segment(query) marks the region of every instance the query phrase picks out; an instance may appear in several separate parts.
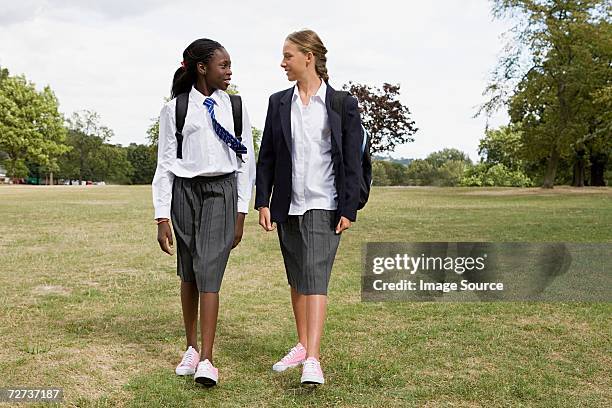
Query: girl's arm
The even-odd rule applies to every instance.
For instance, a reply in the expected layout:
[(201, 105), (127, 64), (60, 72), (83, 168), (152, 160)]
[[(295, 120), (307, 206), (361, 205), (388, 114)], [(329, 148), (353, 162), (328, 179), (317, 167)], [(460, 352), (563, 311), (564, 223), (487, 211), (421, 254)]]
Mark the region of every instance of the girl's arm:
[[(153, 179), (152, 186), (153, 203), (155, 211), (155, 217), (157, 220), (164, 219), (170, 219), (170, 212), (172, 197), (172, 186), (174, 175), (169, 169), (176, 158), (175, 120), (173, 109), (167, 103), (161, 110), (159, 122), (158, 153), (158, 157), (156, 171)], [(163, 222), (158, 224), (158, 229), (157, 240), (162, 250), (168, 254), (172, 254), (172, 233), (168, 222)]]
[(243, 134), (242, 141), (247, 149), (247, 155), (245, 162), (238, 161), (237, 179), (238, 199), (238, 213), (247, 214), (249, 205), (251, 199), (255, 178), (256, 167), (255, 162), (256, 159), (254, 153), (252, 129), (246, 106), (243, 99), (242, 108), (242, 122)]
[(340, 215), (351, 221), (355, 221), (359, 202), (361, 165), (361, 146), (363, 139), (360, 115), (356, 98), (350, 96), (345, 99), (345, 104), (344, 108), (346, 113), (342, 140), (343, 160), (345, 171), (345, 184), (344, 188), (345, 196), (345, 203), (343, 211)]
[(272, 97), (270, 97), (261, 143), (257, 165), (256, 186), (256, 193), (255, 208), (258, 209), (261, 207), (269, 207), (269, 203), (272, 192), (272, 188), (274, 180), (275, 154), (273, 144), (272, 127), (271, 125), (273, 113), (273, 106)]

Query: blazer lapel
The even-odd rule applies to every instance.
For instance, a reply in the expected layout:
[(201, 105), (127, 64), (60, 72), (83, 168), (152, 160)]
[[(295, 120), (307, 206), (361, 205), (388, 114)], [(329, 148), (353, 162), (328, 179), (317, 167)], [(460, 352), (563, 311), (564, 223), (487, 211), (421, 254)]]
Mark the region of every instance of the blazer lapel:
[(290, 88), (282, 97), (280, 101), (280, 106), (279, 111), (281, 123), (282, 132), (289, 151), (291, 154), (292, 150), (291, 120), (291, 105), (293, 92), (293, 88)]
[(327, 111), (333, 140), (334, 140), (339, 151), (341, 151), (342, 143), (342, 135), (341, 120), (341, 116), (332, 109), (332, 101), (335, 91), (328, 83), (327, 85), (325, 101)]

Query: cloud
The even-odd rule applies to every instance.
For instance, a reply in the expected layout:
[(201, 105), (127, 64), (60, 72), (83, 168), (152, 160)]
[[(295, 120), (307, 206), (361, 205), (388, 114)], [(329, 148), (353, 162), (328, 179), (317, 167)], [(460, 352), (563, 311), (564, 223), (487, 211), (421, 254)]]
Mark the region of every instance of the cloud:
[[(235, 1), (225, 3), (222, 12), (212, 15), (201, 0), (181, 0), (180, 4), (152, 0), (140, 2), (130, 1), (23, 0), (4, 15), (13, 22), (21, 19), (20, 24), (0, 24), (0, 64), (15, 74), (23, 73), (40, 86), (49, 84), (59, 98), (61, 111), (67, 114), (80, 109), (92, 109), (100, 113), (103, 123), (115, 131), (114, 143), (144, 142), (150, 119), (158, 114), (164, 98), (168, 96), (173, 73), (179, 66), (184, 48), (196, 38), (208, 37), (221, 42), (232, 56), (233, 78), (245, 100), (253, 124), (261, 129), (265, 119), (268, 97), (271, 93), (291, 86), (280, 67), (282, 43), (287, 34), (300, 28), (311, 28), (319, 33), (328, 49), (328, 66), (332, 85), (338, 87), (350, 80), (378, 86), (385, 82), (401, 84), (401, 99), (409, 108), (419, 128), (415, 142), (398, 148), (395, 154), (410, 157), (421, 157), (444, 147), (459, 147), (475, 158), (479, 139), (483, 133), (485, 118), (472, 119), (474, 107), (483, 101), (481, 93), (501, 47), (498, 36), (507, 27), (491, 20), (488, 0), (467, 0), (460, 2), (399, 2), (388, 0), (312, 1), (312, 6), (298, 11), (288, 2), (276, 0), (263, 2)], [(502, 115), (493, 125), (504, 122), (506, 118)]]
[(91, 18), (99, 18), (110, 20), (125, 19), (144, 15), (167, 4), (166, 0), (143, 0), (139, 1), (129, 0), (107, 0), (103, 1), (95, 0), (20, 0), (5, 3), (0, 10), (0, 21), (3, 25), (18, 24), (40, 18), (46, 18), (54, 20), (69, 20), (76, 21)]

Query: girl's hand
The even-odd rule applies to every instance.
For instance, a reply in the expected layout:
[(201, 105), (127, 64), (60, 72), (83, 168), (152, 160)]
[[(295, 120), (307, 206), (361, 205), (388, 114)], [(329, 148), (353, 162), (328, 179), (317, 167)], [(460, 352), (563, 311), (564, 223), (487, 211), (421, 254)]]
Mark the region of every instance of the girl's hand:
[(157, 240), (160, 246), (161, 250), (170, 255), (174, 255), (173, 254), (172, 250), (173, 244), (172, 232), (170, 227), (169, 222), (162, 222), (158, 224)]
[(340, 234), (345, 230), (351, 227), (352, 224), (350, 220), (343, 216), (341, 216), (340, 220), (337, 226), (336, 227), (336, 234)]
[(232, 249), (236, 247), (241, 241), (243, 234), (245, 215), (244, 213), (239, 213), (238, 212), (236, 221), (235, 230), (234, 240), (232, 245)]
[(276, 227), (276, 223), (272, 223), (271, 220), (271, 216), (270, 211), (268, 207), (262, 207), (258, 209), (259, 213), (259, 225), (263, 227), (265, 231), (273, 231)]

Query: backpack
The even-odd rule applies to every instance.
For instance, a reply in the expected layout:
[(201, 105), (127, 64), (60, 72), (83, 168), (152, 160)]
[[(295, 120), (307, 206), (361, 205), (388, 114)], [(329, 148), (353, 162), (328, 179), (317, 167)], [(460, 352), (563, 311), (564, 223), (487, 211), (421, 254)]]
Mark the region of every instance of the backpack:
[[(189, 92), (179, 94), (176, 98), (176, 106), (175, 113), (176, 131), (175, 135), (177, 140), (177, 158), (182, 160), (182, 143), (183, 137), (182, 132), (184, 125), (188, 107)], [(233, 121), (234, 123), (235, 137), (240, 141), (242, 141), (242, 101), (240, 95), (233, 95), (229, 95), (231, 101)], [(242, 161), (242, 155), (237, 154), (237, 157)]]
[[(361, 150), (361, 167), (359, 204), (357, 208), (359, 210), (363, 208), (368, 201), (372, 180), (372, 169), (370, 149), (370, 138), (366, 129), (361, 124), (363, 139)], [(331, 108), (341, 116), (341, 127), (345, 120), (345, 113), (343, 108), (345, 98), (351, 94), (346, 91), (335, 91), (332, 100)]]

